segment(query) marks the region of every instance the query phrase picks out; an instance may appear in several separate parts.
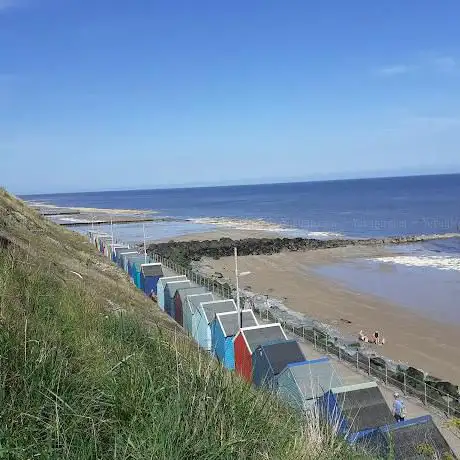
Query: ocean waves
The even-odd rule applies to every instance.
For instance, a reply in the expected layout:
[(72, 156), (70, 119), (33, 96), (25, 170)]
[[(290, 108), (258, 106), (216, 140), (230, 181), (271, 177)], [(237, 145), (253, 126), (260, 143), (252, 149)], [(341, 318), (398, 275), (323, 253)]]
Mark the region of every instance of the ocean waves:
[(460, 271), (460, 258), (458, 257), (443, 255), (444, 256), (424, 255), (397, 255), (391, 256), (374, 258), (369, 260), (376, 262), (390, 264), (402, 265), (410, 267), (432, 268), (440, 270)]
[(279, 234), (285, 234), (290, 237), (297, 237), (319, 239), (323, 240), (337, 238), (345, 238), (344, 235), (336, 232), (320, 231), (310, 231), (306, 229), (284, 226), (261, 219), (243, 219), (223, 217), (205, 217), (203, 218), (193, 218), (187, 220), (196, 224), (211, 225), (217, 227), (228, 228), (236, 230), (260, 232), (271, 232)]

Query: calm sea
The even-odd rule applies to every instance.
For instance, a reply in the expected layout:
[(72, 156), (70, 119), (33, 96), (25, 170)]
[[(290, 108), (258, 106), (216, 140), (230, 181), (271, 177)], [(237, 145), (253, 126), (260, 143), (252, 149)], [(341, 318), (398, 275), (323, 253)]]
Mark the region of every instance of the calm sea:
[[(430, 176), (279, 184), (181, 189), (149, 190), (43, 195), (26, 198), (67, 206), (80, 206), (148, 210), (157, 210), (163, 215), (186, 218), (262, 219), (278, 226), (310, 232), (338, 233), (345, 236), (360, 237), (456, 232), (460, 227), (460, 174)], [(208, 223), (205, 219), (197, 222)]]

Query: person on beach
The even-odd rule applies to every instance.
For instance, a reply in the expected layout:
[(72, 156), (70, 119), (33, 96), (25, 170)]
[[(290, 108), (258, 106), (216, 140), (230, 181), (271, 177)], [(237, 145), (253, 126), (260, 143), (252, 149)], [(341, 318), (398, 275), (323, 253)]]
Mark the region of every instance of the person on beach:
[(380, 342), (379, 331), (375, 331), (374, 334), (374, 341), (376, 344), (380, 344)]
[(364, 334), (362, 330), (359, 333), (359, 340), (364, 342), (368, 342), (369, 340), (367, 336), (367, 335)]
[(402, 422), (405, 420), (406, 414), (406, 408), (404, 403), (401, 399), (399, 393), (394, 393), (393, 412), (394, 417), (397, 423)]

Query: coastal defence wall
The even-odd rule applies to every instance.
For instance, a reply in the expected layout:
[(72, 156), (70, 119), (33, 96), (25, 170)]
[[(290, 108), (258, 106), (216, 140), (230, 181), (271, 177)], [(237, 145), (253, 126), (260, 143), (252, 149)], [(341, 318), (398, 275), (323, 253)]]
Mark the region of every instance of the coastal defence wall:
[[(270, 303), (268, 296), (240, 292), (240, 300), (243, 308), (252, 308), (256, 315), (262, 320), (281, 323), (284, 329), (295, 335), (300, 340), (311, 342), (316, 350), (321, 350), (328, 355), (333, 356), (352, 367), (357, 371), (378, 379), (386, 386), (399, 389), (404, 395), (417, 398), (425, 405), (440, 411), (449, 418), (455, 417), (460, 418), (460, 398), (458, 385), (426, 374), (422, 371), (413, 367), (396, 364), (386, 358), (369, 354), (366, 350), (361, 347), (361, 343), (348, 343), (322, 329), (320, 323), (306, 317), (302, 318), (298, 315), (293, 316), (286, 310), (280, 309)], [(210, 291), (223, 298), (236, 298), (236, 289), (227, 282), (223, 283), (216, 279), (204, 276), (190, 268), (190, 260), (184, 266), (154, 251), (156, 247), (164, 247), (177, 245), (181, 247), (180, 243), (170, 243), (158, 245), (151, 245), (148, 250), (154, 261), (159, 262), (177, 274), (184, 275), (193, 282), (205, 287)]]

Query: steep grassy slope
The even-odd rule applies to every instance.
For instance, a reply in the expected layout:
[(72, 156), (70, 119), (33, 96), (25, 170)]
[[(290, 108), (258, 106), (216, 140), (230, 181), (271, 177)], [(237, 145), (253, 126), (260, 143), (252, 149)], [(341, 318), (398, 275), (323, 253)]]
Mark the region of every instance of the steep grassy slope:
[(359, 458), (358, 454), (313, 421), (306, 424), (267, 394), (253, 390), (234, 375), (225, 371), (183, 335), (182, 330), (131, 285), (124, 274), (98, 254), (84, 238), (49, 223), (24, 204), (0, 190), (0, 458), (23, 459), (39, 458), (48, 459), (293, 459)]

